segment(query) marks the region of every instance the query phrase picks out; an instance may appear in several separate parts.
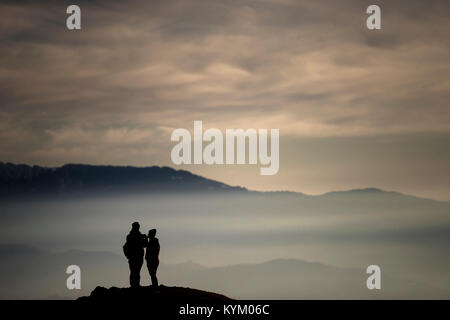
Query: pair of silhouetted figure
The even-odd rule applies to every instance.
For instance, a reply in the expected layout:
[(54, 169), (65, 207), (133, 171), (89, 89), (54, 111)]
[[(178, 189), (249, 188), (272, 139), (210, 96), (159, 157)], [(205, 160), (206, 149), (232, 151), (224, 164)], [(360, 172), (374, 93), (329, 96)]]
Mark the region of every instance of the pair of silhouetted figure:
[(130, 271), (130, 287), (140, 287), (140, 272), (143, 264), (144, 256), (144, 247), (145, 249), (145, 258), (153, 286), (158, 286), (158, 281), (156, 275), (157, 269), (159, 265), (159, 255), (160, 247), (158, 239), (155, 237), (156, 233), (156, 229), (149, 230), (148, 236), (139, 232), (140, 226), (138, 222), (133, 222), (131, 231), (127, 236), (125, 245), (123, 247), (124, 253), (128, 260)]

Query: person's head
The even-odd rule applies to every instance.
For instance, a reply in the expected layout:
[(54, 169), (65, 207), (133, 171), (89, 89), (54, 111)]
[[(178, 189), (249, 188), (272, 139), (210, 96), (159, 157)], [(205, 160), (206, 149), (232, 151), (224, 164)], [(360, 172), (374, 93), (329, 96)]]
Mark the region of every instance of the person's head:
[(140, 227), (140, 224), (138, 222), (134, 222), (133, 224), (132, 222), (132, 230), (134, 230), (139, 231)]
[(156, 234), (157, 229), (156, 231), (156, 229), (152, 229), (148, 231), (148, 237), (150, 238), (154, 238)]

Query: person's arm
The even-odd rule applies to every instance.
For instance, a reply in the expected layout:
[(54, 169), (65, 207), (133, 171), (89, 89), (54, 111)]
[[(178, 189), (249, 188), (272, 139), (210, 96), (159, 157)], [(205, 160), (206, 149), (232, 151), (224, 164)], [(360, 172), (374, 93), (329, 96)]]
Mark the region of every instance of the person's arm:
[(148, 237), (144, 234), (142, 240), (142, 244), (145, 249), (148, 245), (149, 243), (149, 241)]

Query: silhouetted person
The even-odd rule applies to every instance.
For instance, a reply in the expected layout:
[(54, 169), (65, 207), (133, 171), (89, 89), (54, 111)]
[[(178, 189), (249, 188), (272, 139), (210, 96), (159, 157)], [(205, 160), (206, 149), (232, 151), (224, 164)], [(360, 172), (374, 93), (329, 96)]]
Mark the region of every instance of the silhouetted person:
[(132, 228), (130, 232), (127, 236), (125, 245), (123, 247), (124, 253), (128, 260), (130, 271), (130, 287), (140, 287), (140, 272), (143, 264), (144, 252), (144, 248), (147, 244), (146, 236), (142, 234), (139, 230), (140, 226), (138, 222), (135, 222), (132, 224)]
[(150, 275), (153, 286), (158, 286), (158, 281), (156, 275), (157, 269), (159, 265), (159, 257), (160, 247), (159, 240), (155, 237), (157, 229), (153, 229), (148, 232), (148, 241), (147, 245), (145, 258), (147, 263), (147, 267)]

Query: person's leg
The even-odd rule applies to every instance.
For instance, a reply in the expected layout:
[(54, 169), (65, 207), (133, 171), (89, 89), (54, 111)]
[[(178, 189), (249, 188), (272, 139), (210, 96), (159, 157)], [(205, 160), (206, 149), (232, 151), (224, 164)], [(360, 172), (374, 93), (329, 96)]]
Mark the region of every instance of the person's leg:
[(139, 287), (140, 285), (140, 273), (142, 266), (143, 262), (142, 260), (138, 260), (132, 259), (133, 260), (129, 260), (130, 270), (130, 286), (133, 287)]
[(141, 260), (138, 260), (136, 266), (136, 273), (135, 278), (137, 288), (138, 287), (140, 287), (140, 274), (143, 263), (143, 262), (142, 258)]
[(153, 265), (152, 263), (147, 261), (147, 267), (149, 276), (150, 274), (150, 278), (152, 281), (152, 285), (154, 285), (153, 278)]
[(157, 261), (155, 265), (155, 272), (154, 270), (155, 282), (156, 286), (159, 286), (158, 280), (156, 274), (157, 274), (157, 270), (159, 266), (159, 261)]
[(158, 287), (158, 280), (156, 275), (158, 266), (159, 266), (159, 261), (155, 262), (152, 262), (150, 266), (149, 267), (150, 276), (151, 276), (152, 285)]
[(130, 287), (135, 287), (136, 285), (136, 265), (135, 261), (131, 260), (129, 260), (130, 276)]

